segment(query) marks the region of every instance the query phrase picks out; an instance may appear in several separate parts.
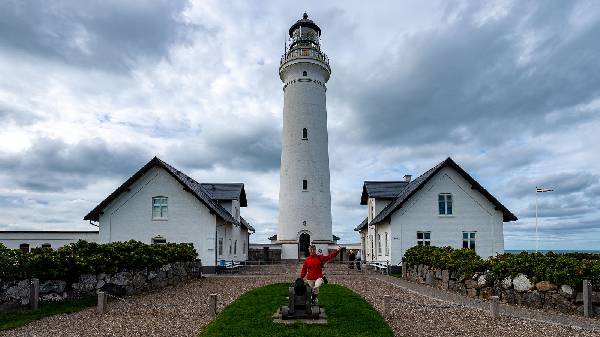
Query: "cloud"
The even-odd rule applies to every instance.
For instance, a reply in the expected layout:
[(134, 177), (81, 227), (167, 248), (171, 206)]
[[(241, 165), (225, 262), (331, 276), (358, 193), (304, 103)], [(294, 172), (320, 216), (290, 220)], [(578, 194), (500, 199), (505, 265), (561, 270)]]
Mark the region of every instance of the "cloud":
[(154, 61), (168, 54), (169, 45), (185, 40), (187, 30), (200, 27), (187, 24), (180, 15), (189, 3), (183, 0), (167, 1), (81, 1), (62, 0), (53, 2), (37, 1), (5, 1), (0, 4), (0, 33), (0, 43), (3, 47), (79, 66), (108, 69), (119, 71), (127, 70), (140, 59)]
[(65, 191), (83, 188), (95, 180), (104, 177), (125, 177), (134, 173), (143, 163), (151, 158), (145, 149), (131, 144), (112, 144), (100, 139), (86, 139), (74, 144), (68, 144), (58, 139), (46, 139), (42, 138), (36, 140), (28, 150), (17, 154), (0, 154), (0, 172), (6, 185), (36, 191)]

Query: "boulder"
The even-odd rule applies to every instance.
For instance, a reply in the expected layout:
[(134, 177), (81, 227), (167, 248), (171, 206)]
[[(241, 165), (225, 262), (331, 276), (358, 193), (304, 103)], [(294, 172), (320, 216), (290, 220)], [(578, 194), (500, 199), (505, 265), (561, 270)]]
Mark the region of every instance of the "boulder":
[(433, 285), (434, 277), (434, 272), (432, 271), (427, 271), (425, 279), (425, 283), (428, 285)]
[(506, 303), (511, 304), (517, 303), (516, 302), (515, 294), (514, 290), (510, 289), (504, 289), (500, 294), (501, 300)]
[(151, 270), (151, 271), (148, 272), (148, 274), (147, 279), (150, 280), (154, 279), (157, 275), (157, 273), (156, 272)]
[(133, 286), (134, 289), (137, 290), (141, 289), (145, 286), (146, 282), (146, 277), (144, 273), (139, 272), (135, 274), (134, 274), (132, 282)]
[(487, 285), (486, 275), (484, 274), (480, 276), (479, 276), (477, 280), (477, 284), (479, 288), (484, 287)]
[(512, 286), (512, 279), (509, 277), (505, 277), (501, 282), (502, 287), (505, 289), (510, 289)]
[(483, 287), (485, 288), (481, 288), (479, 296), (484, 299), (489, 299), (490, 297), (495, 295), (494, 289), (491, 287)]
[(464, 283), (467, 289), (477, 288), (478, 284), (478, 282), (474, 280), (470, 279), (468, 279), (464, 281)]
[(30, 283), (29, 280), (23, 280), (14, 282), (9, 286), (6, 289), (4, 293), (4, 297), (15, 302), (19, 302), (23, 305), (29, 304)]
[(571, 286), (562, 284), (564, 285), (561, 285), (559, 293), (564, 297), (571, 299), (573, 299), (575, 296), (575, 292), (573, 288)]
[(111, 283), (117, 286), (126, 286), (131, 284), (132, 280), (132, 273), (130, 272), (120, 272), (113, 275), (108, 283)]
[(533, 286), (528, 277), (523, 274), (518, 274), (512, 281), (514, 289), (521, 292), (527, 291), (533, 289)]
[(529, 307), (535, 308), (537, 309), (541, 309), (543, 305), (543, 296), (539, 291), (535, 290), (534, 291), (528, 292), (523, 294), (523, 304)]
[(170, 264), (166, 264), (164, 265), (159, 269), (162, 271), (167, 272), (171, 270), (172, 269), (172, 265)]
[(462, 283), (457, 282), (456, 285), (456, 291), (466, 296), (467, 290), (466, 286)]
[(557, 311), (565, 313), (573, 314), (577, 312), (577, 306), (568, 299), (558, 293), (549, 292), (545, 294), (543, 308), (545, 309)]
[(537, 290), (544, 292), (557, 289), (557, 286), (554, 284), (548, 281), (542, 281), (537, 283), (536, 282), (535, 286)]
[(79, 278), (79, 282), (78, 290), (84, 292), (90, 292), (96, 289), (97, 281), (96, 275), (94, 274), (81, 274)]
[(435, 278), (437, 279), (441, 279), (442, 277), (442, 270), (440, 269), (436, 269), (435, 274)]
[(477, 297), (477, 289), (471, 288), (469, 289), (467, 289), (467, 296), (469, 297), (473, 297), (471, 298)]
[(41, 301), (48, 302), (60, 302), (64, 300), (65, 299), (62, 295), (55, 293), (49, 293), (41, 296)]
[(448, 283), (450, 279), (450, 274), (448, 270), (442, 270), (441, 275), (442, 282)]
[(40, 294), (56, 293), (60, 294), (63, 293), (66, 287), (66, 282), (61, 280), (48, 280), (40, 285)]
[(448, 289), (452, 291), (457, 291), (457, 282), (454, 280), (449, 280), (448, 283)]

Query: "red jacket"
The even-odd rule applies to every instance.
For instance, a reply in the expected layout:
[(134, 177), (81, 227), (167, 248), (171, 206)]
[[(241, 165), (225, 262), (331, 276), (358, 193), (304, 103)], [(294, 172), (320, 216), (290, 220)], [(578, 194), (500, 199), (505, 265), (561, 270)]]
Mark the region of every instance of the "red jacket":
[(302, 267), (300, 275), (300, 278), (304, 278), (306, 276), (307, 280), (315, 280), (319, 278), (323, 277), (322, 270), (322, 264), (334, 258), (338, 254), (337, 250), (332, 253), (328, 255), (311, 255), (306, 258)]

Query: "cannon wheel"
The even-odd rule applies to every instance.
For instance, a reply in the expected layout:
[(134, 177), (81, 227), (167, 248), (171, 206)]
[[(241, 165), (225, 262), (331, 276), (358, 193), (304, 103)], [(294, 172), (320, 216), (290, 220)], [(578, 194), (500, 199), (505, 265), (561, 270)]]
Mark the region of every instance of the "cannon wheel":
[(313, 319), (318, 319), (320, 315), (320, 307), (318, 306), (312, 306), (311, 309), (311, 315)]
[(281, 315), (282, 319), (285, 319), (289, 317), (290, 316), (289, 313), (289, 308), (284, 306), (284, 307), (281, 308)]

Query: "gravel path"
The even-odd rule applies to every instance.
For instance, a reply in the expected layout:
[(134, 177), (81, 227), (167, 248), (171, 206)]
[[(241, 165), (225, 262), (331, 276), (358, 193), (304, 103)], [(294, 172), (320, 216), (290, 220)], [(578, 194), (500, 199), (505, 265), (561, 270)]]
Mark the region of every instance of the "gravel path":
[[(124, 301), (116, 300), (109, 303), (109, 312), (104, 315), (97, 315), (92, 308), (76, 313), (51, 316), (17, 329), (3, 332), (0, 336), (147, 336), (195, 336), (210, 320), (208, 313), (208, 294), (219, 293), (219, 309), (225, 307), (242, 294), (257, 287), (278, 282), (291, 282), (292, 275), (270, 275), (262, 276), (233, 274), (206, 278), (168, 287), (156, 292), (135, 296)], [(342, 275), (330, 273), (330, 281), (351, 288), (363, 297), (379, 311), (383, 312), (383, 295), (388, 294), (393, 297), (392, 312), (386, 319), (397, 336), (600, 336), (600, 330), (593, 331), (587, 326), (580, 328), (553, 324), (503, 315), (495, 321), (490, 319), (485, 311), (464, 303), (454, 302), (451, 298), (439, 299), (426, 289), (417, 289), (385, 276), (375, 275)]]

